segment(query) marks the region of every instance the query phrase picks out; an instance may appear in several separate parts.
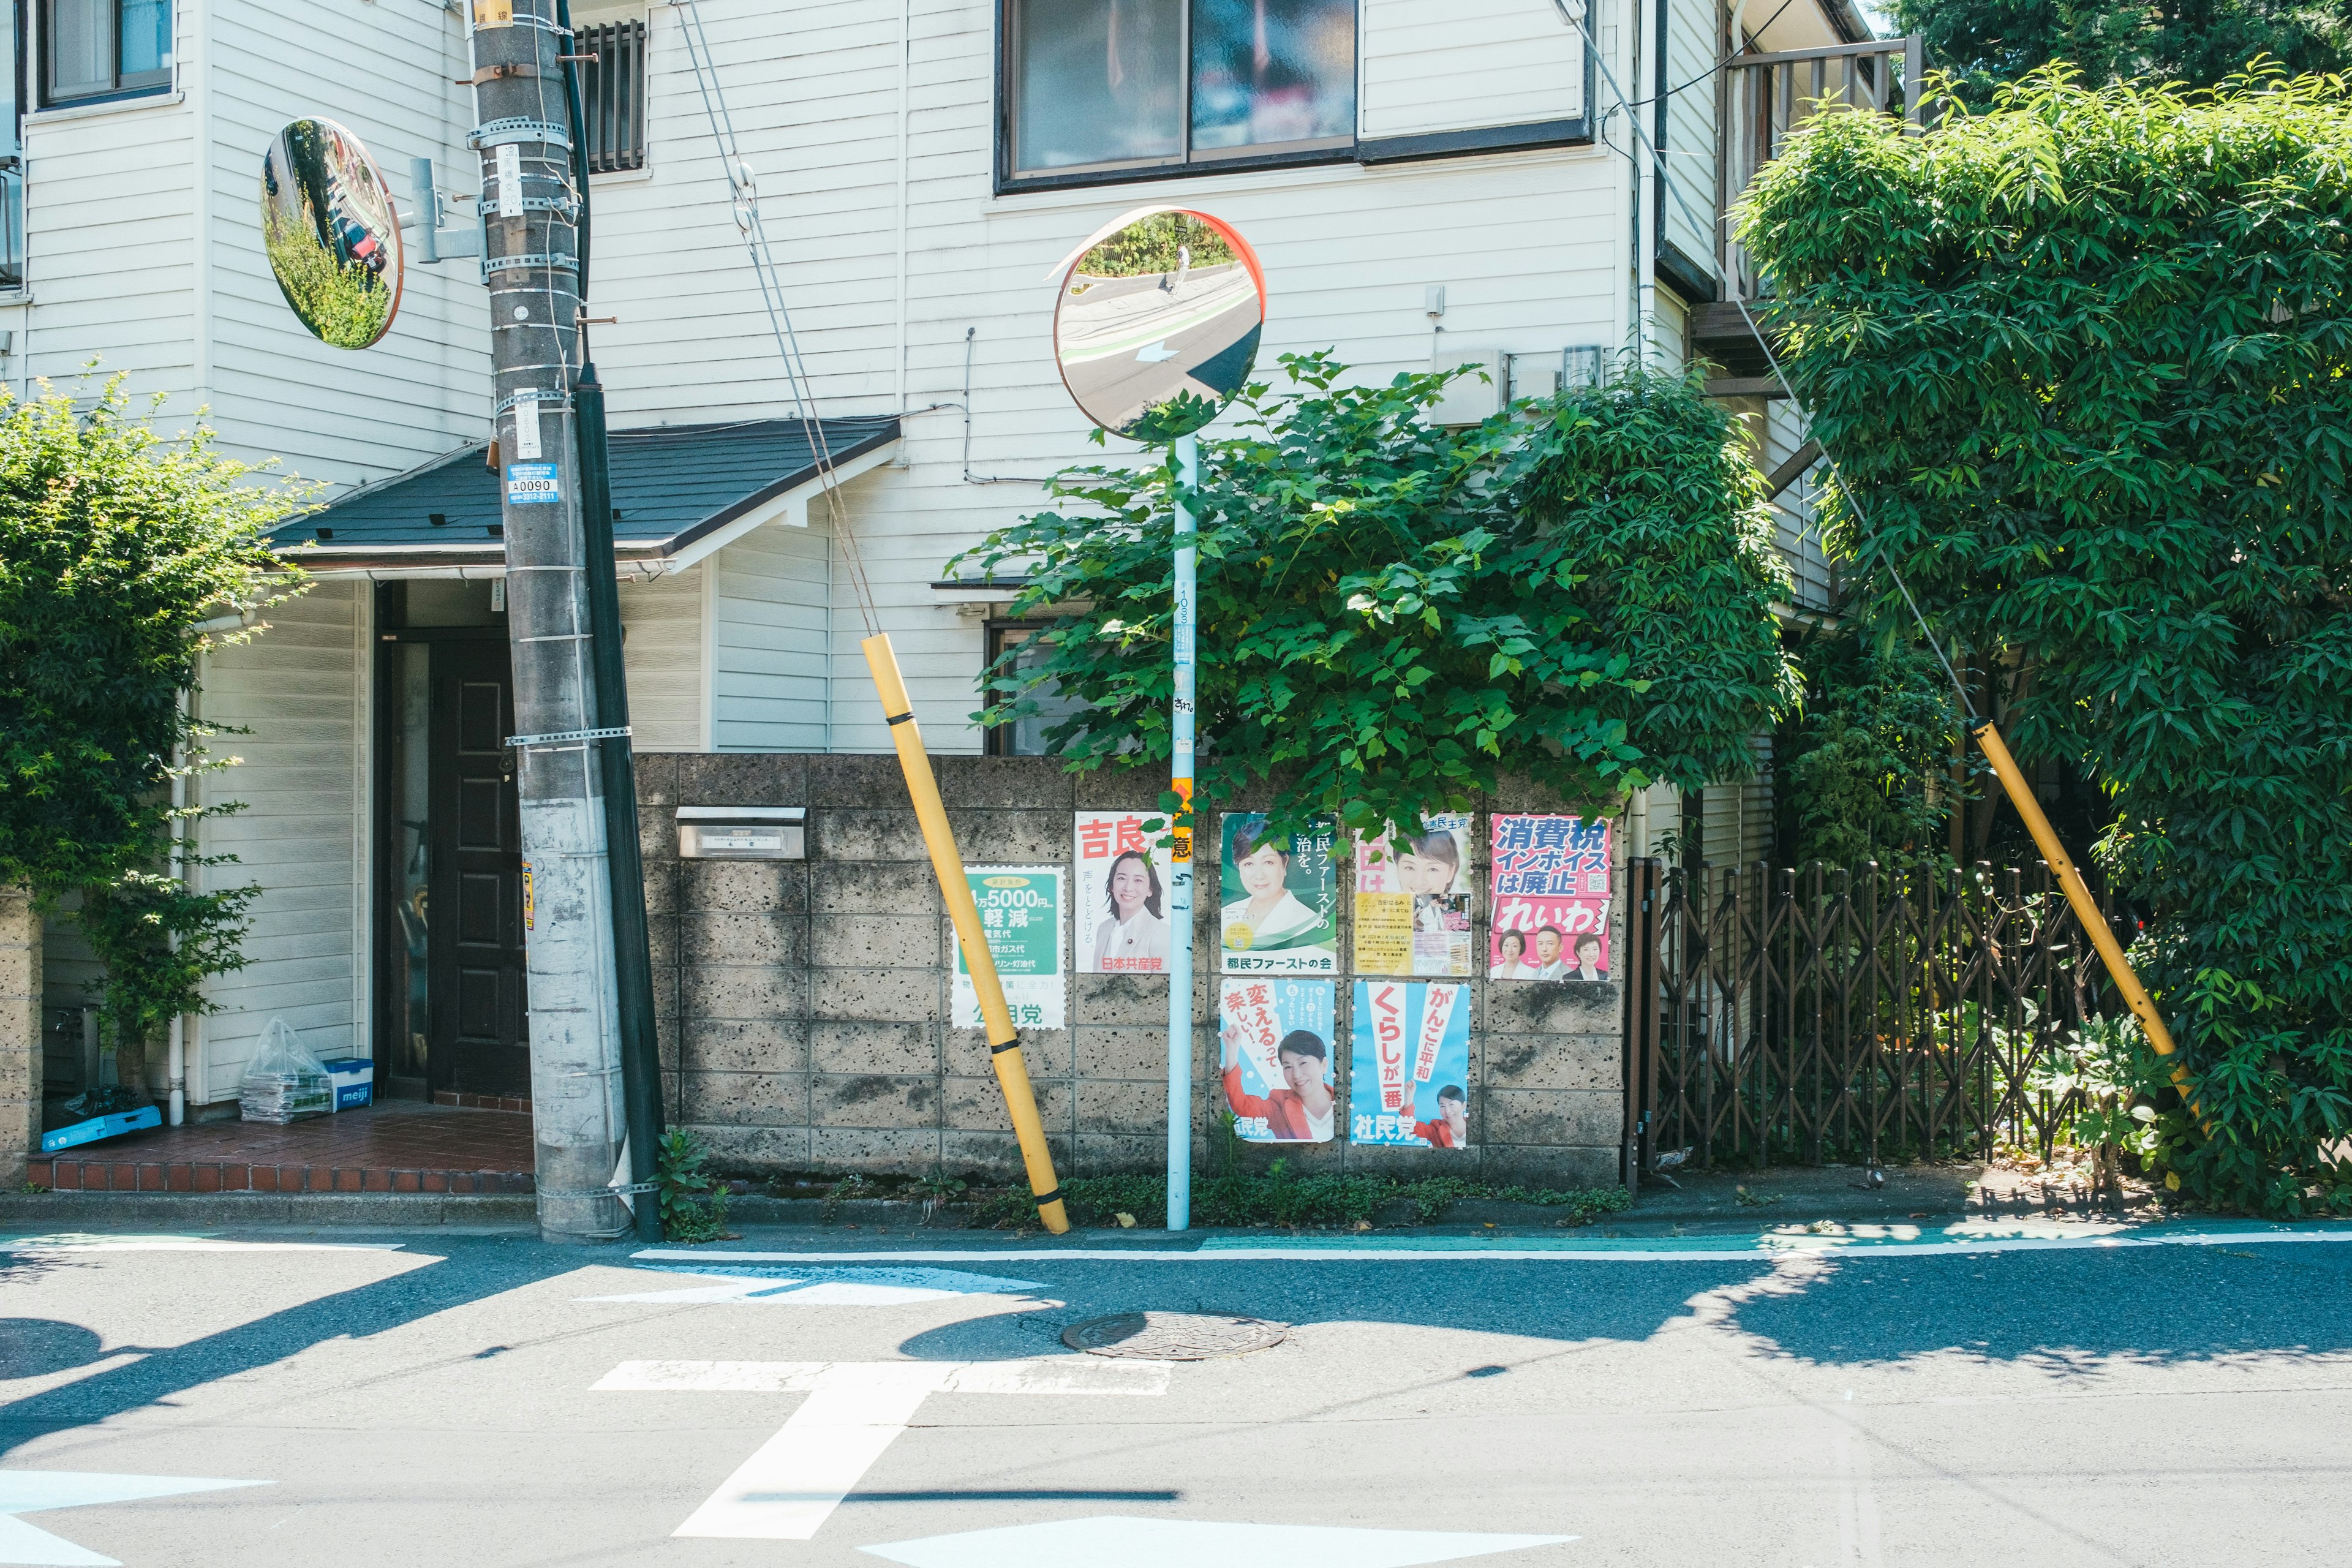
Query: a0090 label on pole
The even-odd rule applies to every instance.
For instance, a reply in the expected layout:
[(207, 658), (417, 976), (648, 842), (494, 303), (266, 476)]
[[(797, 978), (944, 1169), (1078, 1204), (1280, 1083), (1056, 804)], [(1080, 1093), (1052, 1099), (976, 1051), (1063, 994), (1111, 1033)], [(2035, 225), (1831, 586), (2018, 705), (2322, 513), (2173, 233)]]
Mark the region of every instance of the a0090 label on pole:
[(506, 468), (507, 501), (509, 505), (557, 503), (562, 500), (557, 465), (552, 463), (513, 463)]

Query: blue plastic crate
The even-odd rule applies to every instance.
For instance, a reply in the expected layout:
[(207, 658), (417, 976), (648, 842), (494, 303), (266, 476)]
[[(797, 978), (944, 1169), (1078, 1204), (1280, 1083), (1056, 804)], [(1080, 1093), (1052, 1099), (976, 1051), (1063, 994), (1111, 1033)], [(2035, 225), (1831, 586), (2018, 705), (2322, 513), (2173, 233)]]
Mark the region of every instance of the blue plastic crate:
[(141, 1130), (159, 1126), (163, 1121), (160, 1110), (152, 1105), (130, 1111), (115, 1113), (88, 1120), (43, 1134), (40, 1152), (50, 1153)]

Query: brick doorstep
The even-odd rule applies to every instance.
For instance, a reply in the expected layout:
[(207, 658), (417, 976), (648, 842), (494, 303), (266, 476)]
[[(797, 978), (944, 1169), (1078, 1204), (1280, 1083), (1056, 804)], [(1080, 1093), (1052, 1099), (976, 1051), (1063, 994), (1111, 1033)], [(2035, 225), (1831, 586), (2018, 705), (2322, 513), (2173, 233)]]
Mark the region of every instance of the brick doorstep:
[(26, 1181), (56, 1191), (215, 1194), (235, 1192), (289, 1194), (427, 1193), (458, 1194), (528, 1194), (536, 1189), (532, 1173), (467, 1170), (390, 1169), (315, 1164), (257, 1164), (187, 1162), (131, 1163), (120, 1161), (51, 1156), (28, 1161)]

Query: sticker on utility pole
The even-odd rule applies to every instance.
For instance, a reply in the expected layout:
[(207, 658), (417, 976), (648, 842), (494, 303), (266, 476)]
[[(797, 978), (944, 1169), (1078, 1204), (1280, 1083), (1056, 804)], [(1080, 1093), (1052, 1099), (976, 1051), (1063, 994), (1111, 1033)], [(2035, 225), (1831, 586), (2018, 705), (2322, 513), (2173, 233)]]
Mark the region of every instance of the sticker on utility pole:
[(511, 505), (558, 503), (562, 500), (557, 465), (552, 463), (519, 463), (507, 465), (507, 504)]
[(496, 148), (496, 176), (499, 188), (497, 216), (502, 218), (519, 218), (524, 216), (520, 146), (509, 142)]
[(514, 409), (515, 449), (514, 456), (521, 461), (538, 461), (541, 457), (540, 411), (536, 395), (519, 395)]
[(513, 26), (513, 0), (474, 0), (473, 12), (475, 26), (478, 28)]
[(524, 862), (521, 868), (522, 910), (526, 931), (535, 929), (535, 907), (533, 873), (530, 863)]
[[(1014, 1026), (1023, 1029), (1059, 1029), (1066, 1026), (1062, 933), (1064, 873), (1059, 867), (966, 867), (966, 875)], [(953, 1027), (976, 1028), (982, 1026), (975, 988), (959, 945), (952, 987)]]

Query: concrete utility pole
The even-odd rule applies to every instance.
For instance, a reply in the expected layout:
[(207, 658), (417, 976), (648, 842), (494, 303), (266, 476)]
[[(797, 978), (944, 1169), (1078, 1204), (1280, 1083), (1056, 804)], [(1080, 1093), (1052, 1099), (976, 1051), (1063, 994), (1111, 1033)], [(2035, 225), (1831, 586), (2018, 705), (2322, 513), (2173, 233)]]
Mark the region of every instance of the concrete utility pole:
[(572, 40), (556, 26), (556, 0), (472, 0), (474, 78), (491, 321), (520, 807), (539, 1219), (546, 1240), (581, 1242), (614, 1240), (631, 1228), (630, 1215), (612, 1193), (625, 1128), (604, 812), (596, 758), (590, 605), (571, 384), (580, 363), (579, 192), (574, 188), (563, 56)]

